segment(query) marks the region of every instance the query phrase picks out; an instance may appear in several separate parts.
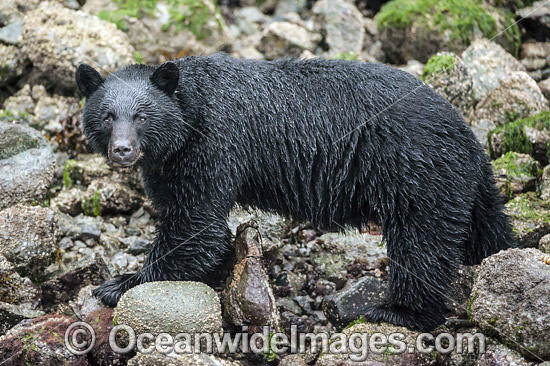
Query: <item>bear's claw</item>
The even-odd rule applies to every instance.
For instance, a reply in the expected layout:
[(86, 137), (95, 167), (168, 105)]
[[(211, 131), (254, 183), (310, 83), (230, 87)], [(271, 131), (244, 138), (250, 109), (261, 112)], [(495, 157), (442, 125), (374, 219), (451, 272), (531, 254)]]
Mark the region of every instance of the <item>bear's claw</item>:
[(115, 307), (123, 294), (129, 289), (133, 286), (134, 281), (133, 280), (136, 276), (136, 274), (131, 273), (129, 274), (124, 274), (113, 279), (105, 282), (91, 292), (96, 297), (100, 300), (105, 304), (111, 307)]

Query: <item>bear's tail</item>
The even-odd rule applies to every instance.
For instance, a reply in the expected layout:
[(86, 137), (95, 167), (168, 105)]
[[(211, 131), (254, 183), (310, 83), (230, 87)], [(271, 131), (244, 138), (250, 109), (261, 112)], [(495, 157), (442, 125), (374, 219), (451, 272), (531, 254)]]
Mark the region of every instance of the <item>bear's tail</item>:
[(477, 196), (472, 211), (471, 236), (465, 245), (464, 258), (464, 264), (469, 265), (478, 264), (485, 258), (502, 250), (518, 246), (516, 240), (507, 216), (504, 212), (504, 207), (503, 200), (496, 186), (491, 164), (487, 163), (484, 172), (482, 180), (479, 184)]

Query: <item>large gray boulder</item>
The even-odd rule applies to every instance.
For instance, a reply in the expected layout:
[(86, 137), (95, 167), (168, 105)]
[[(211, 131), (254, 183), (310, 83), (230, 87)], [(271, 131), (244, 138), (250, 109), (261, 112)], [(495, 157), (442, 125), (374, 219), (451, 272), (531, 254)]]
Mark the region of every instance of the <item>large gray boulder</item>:
[(15, 205), (0, 212), (0, 252), (5, 256), (7, 260), (14, 264), (18, 272), (24, 275), (36, 278), (40, 278), (45, 268), (54, 261), (56, 254), (57, 243), (60, 233), (54, 211), (47, 208), (37, 206), (33, 207), (21, 205)]
[(66, 8), (56, 2), (44, 1), (38, 7), (26, 14), (22, 31), (22, 44), (25, 55), (29, 58), (33, 66), (33, 74), (31, 78), (33, 82), (40, 81), (53, 86), (59, 91), (76, 91), (76, 84), (74, 75), (76, 67), (84, 61), (108, 73), (134, 62), (134, 49), (130, 44), (126, 34), (117, 29), (115, 25), (83, 12)]
[(496, 254), (484, 259), (479, 269), (472, 293), (471, 310), (473, 320), (477, 322), (485, 334), (496, 334), (506, 346), (516, 350), (528, 359), (537, 360), (550, 360), (550, 301), (550, 266), (542, 260), (543, 253), (535, 249), (511, 249)]
[(28, 203), (40, 200), (46, 193), (53, 180), (55, 168), (55, 159), (52, 149), (38, 131), (24, 126), (0, 122), (0, 210), (16, 203)]
[(213, 333), (221, 331), (221, 306), (217, 294), (209, 287), (203, 283), (193, 282), (162, 281), (145, 283), (129, 290), (122, 296), (115, 310), (115, 316), (120, 324), (129, 325), (137, 334), (148, 332), (155, 334), (163, 332), (174, 334), (185, 332), (190, 333)]
[(351, 53), (357, 56), (361, 55), (362, 50), (365, 37), (365, 26), (361, 12), (355, 6), (352, 2), (341, 0), (322, 0), (315, 3), (312, 9), (317, 26), (320, 32), (325, 35), (325, 41), (328, 46), (328, 55), (333, 56), (343, 54)]

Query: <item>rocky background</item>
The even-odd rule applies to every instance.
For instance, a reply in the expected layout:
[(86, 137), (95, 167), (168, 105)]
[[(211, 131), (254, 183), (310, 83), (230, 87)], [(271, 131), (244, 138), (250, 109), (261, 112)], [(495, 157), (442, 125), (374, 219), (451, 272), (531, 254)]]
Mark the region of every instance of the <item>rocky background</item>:
[[(237, 57), (269, 60), (289, 56), (300, 58), (320, 57), (391, 63), (419, 77), (447, 99), (462, 113), (493, 160), (495, 175), (521, 247), (497, 254), (475, 267), (464, 267), (449, 300), (449, 322), (432, 333), (482, 332), (489, 337), (486, 354), (385, 354), (369, 356), (369, 365), (550, 365), (550, 256), (550, 203), (550, 2), (525, 0), (217, 0), (63, 0), (55, 1), (11, 0), (0, 3), (0, 365), (138, 365), (165, 364), (182, 365), (352, 365), (351, 360), (325, 354), (277, 355), (270, 351), (263, 355), (114, 355), (106, 342), (113, 323), (122, 322), (148, 331), (235, 331), (244, 323), (252, 330), (267, 323), (286, 332), (295, 324), (299, 331), (404, 332), (411, 341), (417, 333), (388, 324), (367, 324), (360, 318), (362, 305), (380, 302), (388, 275), (385, 248), (375, 224), (369, 232), (326, 233), (267, 213), (235, 209), (229, 221), (236, 238), (237, 263), (226, 287), (212, 290), (195, 283), (147, 284), (129, 292), (114, 311), (91, 297), (91, 289), (115, 275), (140, 269), (155, 229), (155, 213), (145, 197), (137, 170), (114, 168), (88, 151), (81, 124), (82, 104), (74, 80), (75, 66), (84, 61), (107, 73), (133, 63), (154, 64), (179, 57), (223, 51)], [(62, 343), (65, 330), (74, 320), (87, 320), (98, 334), (93, 352), (79, 357), (68, 352)]]

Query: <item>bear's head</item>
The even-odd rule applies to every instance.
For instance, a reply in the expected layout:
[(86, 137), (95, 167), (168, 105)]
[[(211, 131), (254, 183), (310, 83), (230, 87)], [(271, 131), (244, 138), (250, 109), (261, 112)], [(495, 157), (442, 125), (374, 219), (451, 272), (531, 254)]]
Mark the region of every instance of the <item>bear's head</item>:
[(112, 163), (122, 166), (131, 166), (137, 162), (158, 165), (177, 148), (178, 144), (183, 138), (183, 117), (178, 106), (177, 90), (179, 81), (179, 71), (175, 62), (167, 62), (157, 67), (142, 65), (132, 65), (117, 71), (104, 79), (94, 68), (86, 64), (80, 64), (76, 72), (76, 82), (81, 92), (86, 98), (83, 116), (84, 132), (93, 151), (101, 153)]

